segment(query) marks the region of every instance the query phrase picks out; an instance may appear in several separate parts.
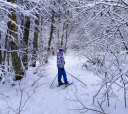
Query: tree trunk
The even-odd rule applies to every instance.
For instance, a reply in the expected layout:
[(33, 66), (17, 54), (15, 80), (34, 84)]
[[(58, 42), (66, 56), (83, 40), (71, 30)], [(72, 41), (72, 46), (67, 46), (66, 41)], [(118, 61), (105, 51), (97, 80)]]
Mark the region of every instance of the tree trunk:
[[(128, 49), (127, 45), (124, 40), (123, 36), (120, 30), (119, 29), (119, 33), (122, 39), (122, 41), (126, 50), (127, 52), (128, 50)], [(127, 53), (128, 55), (128, 52)]]
[(48, 53), (50, 51), (51, 43), (53, 35), (54, 29), (54, 24), (53, 26), (54, 20), (54, 11), (52, 9), (52, 16), (51, 29), (50, 36), (48, 44)]
[(63, 43), (64, 35), (64, 30), (65, 26), (64, 28), (65, 24), (64, 22), (63, 26), (63, 30), (61, 42), (61, 49), (63, 47)]
[(30, 18), (29, 17), (25, 17), (24, 31), (23, 38), (24, 46), (26, 49), (25, 50), (26, 52), (23, 56), (22, 60), (26, 70), (27, 68), (28, 70), (28, 40), (29, 36), (30, 22)]
[(65, 53), (67, 51), (67, 47), (68, 35), (68, 29), (67, 31), (68, 27), (68, 24), (66, 24), (66, 38), (65, 49)]
[(51, 48), (51, 44), (53, 36), (54, 30), (54, 24), (53, 26), (54, 20), (54, 10), (52, 10), (52, 18), (51, 27), (50, 36), (49, 40), (48, 45), (47, 55), (45, 63), (49, 62), (48, 61), (49, 51), (50, 53)]
[[(8, 34), (8, 38), (12, 40), (9, 42), (9, 47), (10, 47), (12, 51), (14, 50), (18, 50), (18, 47), (16, 43), (16, 40), (18, 40), (18, 36), (16, 32), (17, 32), (17, 26), (13, 23), (10, 21), (7, 23), (8, 28), (7, 32)], [(17, 80), (21, 80), (24, 74), (21, 63), (21, 60), (18, 53), (19, 52), (11, 52), (12, 59), (12, 63), (15, 73), (15, 77), (16, 75), (15, 79)], [(8, 14), (8, 16), (10, 19), (11, 20), (16, 22), (16, 13), (14, 9), (10, 9), (11, 14)], [(16, 1), (14, 0), (7, 0), (7, 2), (11, 2), (13, 3)], [(15, 41), (13, 40), (12, 39), (13, 36), (15, 39)]]
[[(0, 64), (2, 64), (2, 51), (0, 50), (0, 60)], [(1, 30), (0, 32), (0, 41), (1, 39)], [(0, 44), (0, 48), (1, 49), (1, 45)]]
[(36, 14), (36, 16), (38, 19), (35, 20), (35, 26), (36, 24), (35, 28), (34, 37), (33, 45), (33, 49), (32, 62), (32, 67), (35, 67), (36, 65), (37, 54), (38, 46), (38, 35), (39, 29), (38, 31), (39, 24), (39, 15)]

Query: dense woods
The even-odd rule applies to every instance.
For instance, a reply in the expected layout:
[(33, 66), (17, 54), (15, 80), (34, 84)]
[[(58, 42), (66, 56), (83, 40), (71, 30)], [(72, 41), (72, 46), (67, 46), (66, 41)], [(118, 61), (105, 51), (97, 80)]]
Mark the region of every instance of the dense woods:
[[(59, 48), (63, 48), (67, 54), (70, 50), (74, 55), (74, 56), (78, 55), (79, 57), (83, 56), (87, 61), (83, 65), (87, 70), (91, 70), (97, 76), (102, 80), (100, 89), (97, 93), (93, 98), (93, 103), (99, 107), (103, 113), (104, 111), (102, 107), (105, 105), (110, 106), (110, 102), (111, 98), (115, 97), (115, 103), (118, 98), (118, 90), (112, 89), (116, 85), (119, 89), (123, 90), (124, 102), (124, 106), (127, 107), (128, 103), (127, 99), (128, 97), (128, 0), (0, 0), (0, 78), (2, 83), (9, 82), (13, 83), (13, 81), (20, 80), (26, 75), (26, 70), (30, 67), (28, 66), (36, 67), (36, 71), (37, 73), (40, 67), (48, 63), (48, 58), (55, 55)], [(36, 65), (37, 60), (40, 63), (37, 67)]]

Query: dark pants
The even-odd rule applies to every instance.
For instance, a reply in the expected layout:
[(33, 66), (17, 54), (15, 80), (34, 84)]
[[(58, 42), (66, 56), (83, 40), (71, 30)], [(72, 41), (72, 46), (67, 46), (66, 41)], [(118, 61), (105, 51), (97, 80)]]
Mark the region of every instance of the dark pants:
[(64, 82), (68, 81), (67, 80), (67, 78), (66, 73), (64, 68), (63, 67), (64, 71), (61, 70), (59, 66), (58, 69), (58, 81), (61, 81), (62, 75), (63, 77)]

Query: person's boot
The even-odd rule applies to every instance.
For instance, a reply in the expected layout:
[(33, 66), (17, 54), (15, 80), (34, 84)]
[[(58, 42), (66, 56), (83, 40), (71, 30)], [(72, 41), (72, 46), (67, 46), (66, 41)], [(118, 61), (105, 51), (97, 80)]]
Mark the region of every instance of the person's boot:
[(69, 84), (68, 81), (65, 81), (65, 85), (68, 85)]
[(58, 81), (58, 85), (60, 86), (64, 84), (62, 81)]

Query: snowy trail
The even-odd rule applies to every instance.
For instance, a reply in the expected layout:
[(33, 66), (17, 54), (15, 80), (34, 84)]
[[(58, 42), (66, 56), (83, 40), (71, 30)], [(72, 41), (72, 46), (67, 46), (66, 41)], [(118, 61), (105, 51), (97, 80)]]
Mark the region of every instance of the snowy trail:
[[(43, 114), (67, 114), (69, 113), (68, 109), (72, 108), (72, 106), (73, 104), (69, 101), (64, 98), (65, 95), (65, 97), (70, 95), (69, 90), (71, 87), (67, 88), (63, 90), (62, 89), (61, 91), (62, 87), (56, 87), (57, 85), (57, 78), (53, 84), (54, 89), (53, 87), (53, 89), (49, 88), (49, 84), (51, 84), (51, 83), (55, 77), (57, 73), (56, 62), (56, 58), (52, 59), (54, 60), (50, 60), (50, 64), (45, 68), (49, 70), (47, 71), (46, 69), (46, 72), (48, 72), (48, 74), (46, 82), (48, 82), (47, 85), (47, 90), (44, 91), (46, 92), (45, 99), (45, 103), (44, 103), (45, 105)], [(71, 77), (69, 78), (68, 76), (70, 82)], [(71, 86), (73, 87), (74, 85)], [(73, 113), (76, 114), (78, 113)], [(51, 108), (48, 108), (49, 107)]]
[[(69, 110), (72, 109), (78, 109), (79, 106), (81, 109), (81, 105), (79, 103), (70, 101), (75, 99), (73, 91), (74, 92), (75, 92), (79, 95), (77, 96), (81, 96), (82, 101), (85, 102), (89, 101), (88, 98), (91, 97), (91, 93), (92, 93), (91, 88), (89, 92), (88, 89), (89, 88), (93, 86), (88, 84), (90, 84), (91, 81), (93, 84), (93, 77), (92, 73), (86, 72), (84, 71), (86, 70), (82, 70), (80, 65), (79, 65), (75, 63), (79, 62), (78, 60), (74, 61), (75, 57), (73, 60), (70, 56), (66, 56), (65, 59), (66, 63), (67, 63), (65, 67), (66, 71), (70, 72), (72, 74), (81, 80), (88, 85), (87, 87), (69, 75), (67, 73), (67, 75), (69, 82), (73, 82), (75, 83), (63, 90), (61, 89), (64, 87), (56, 87), (57, 85), (57, 78), (53, 84), (53, 87), (55, 88), (52, 89), (49, 87), (55, 77), (57, 73), (56, 61), (56, 57), (52, 58), (49, 62), (49, 63), (45, 68), (47, 77), (46, 78), (42, 78), (43, 82), (46, 83), (42, 88), (42, 89), (39, 93), (38, 97), (36, 98), (42, 98), (40, 102), (44, 103), (42, 104), (38, 104), (36, 101), (37, 105), (41, 105), (40, 106), (41, 109), (38, 109), (43, 111), (37, 113), (40, 114), (79, 114), (79, 112), (74, 110)], [(37, 109), (33, 109), (35, 110), (34, 113), (31, 112), (31, 114), (33, 114), (36, 112)], [(87, 99), (83, 100), (86, 96), (88, 97)], [(88, 111), (88, 114), (92, 114), (91, 112), (89, 113)], [(69, 99), (71, 100), (66, 100), (66, 98)], [(91, 100), (93, 98), (89, 99)], [(94, 87), (93, 89), (95, 89)], [(41, 80), (40, 81), (41, 83)], [(41, 93), (43, 94), (40, 94)]]
[[(23, 112), (20, 114), (80, 114), (80, 111), (74, 109), (79, 109), (83, 108), (80, 103), (71, 100), (76, 100), (74, 93), (85, 106), (91, 108), (95, 108), (92, 103), (92, 99), (96, 92), (99, 88), (100, 79), (96, 76), (90, 71), (85, 70), (87, 69), (82, 69), (81, 59), (77, 58), (79, 57), (74, 58), (71, 56), (65, 56), (66, 65), (65, 66), (65, 70), (73, 75), (80, 80), (87, 84), (87, 86), (86, 86), (67, 74), (68, 81), (70, 82), (74, 82), (73, 84), (65, 89), (62, 90), (62, 87), (56, 87), (57, 85), (57, 78), (53, 84), (53, 89), (50, 88), (50, 85), (55, 77), (57, 73), (56, 61), (56, 57), (50, 58), (49, 60), (49, 64), (48, 64), (44, 67), (40, 68), (40, 72), (36, 73), (38, 74), (33, 74), (34, 69), (33, 68), (29, 68), (27, 72), (27, 77), (26, 77), (21, 81), (27, 92), (28, 91), (32, 91), (34, 87), (32, 86), (33, 82), (39, 78), (39, 74), (46, 76), (41, 78), (40, 79), (34, 86), (39, 85), (41, 85), (38, 90), (27, 103), (25, 108)], [(17, 109), (20, 103), (20, 94), (17, 94), (19, 87), (18, 85), (12, 87), (8, 84), (6, 84), (0, 88), (0, 96), (1, 98), (3, 93), (5, 95), (7, 100), (10, 101), (10, 106), (15, 110)], [(118, 109), (114, 110), (113, 106), (109, 109), (108, 107), (107, 110), (108, 114), (118, 114), (122, 113), (123, 114), (128, 114), (128, 110), (126, 113), (125, 107), (124, 109), (121, 103), (118, 107), (121, 107)], [(1, 110), (0, 114), (7, 114), (4, 109), (5, 109), (7, 105), (6, 104), (5, 102), (1, 100), (0, 102), (0, 106), (3, 110), (4, 111)], [(83, 113), (85, 114), (98, 114), (98, 113), (90, 111), (86, 112)], [(16, 114), (12, 111), (11, 110), (9, 114)], [(27, 98), (24, 94), (23, 101)]]

